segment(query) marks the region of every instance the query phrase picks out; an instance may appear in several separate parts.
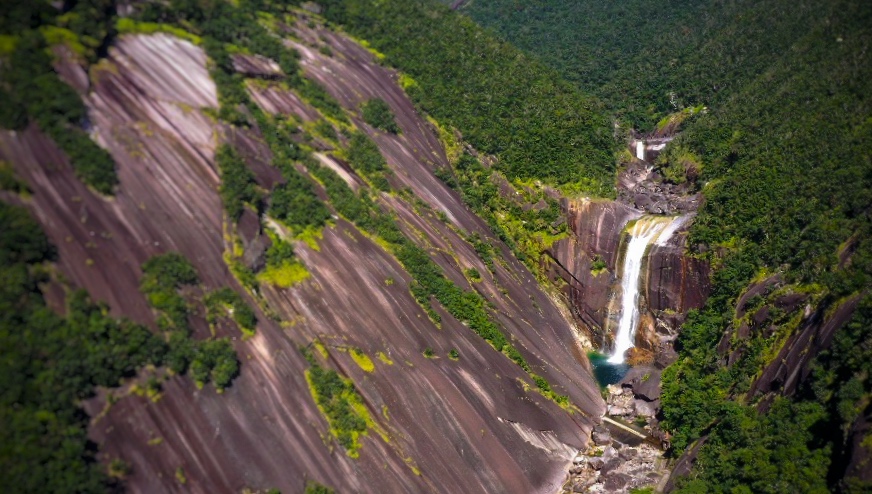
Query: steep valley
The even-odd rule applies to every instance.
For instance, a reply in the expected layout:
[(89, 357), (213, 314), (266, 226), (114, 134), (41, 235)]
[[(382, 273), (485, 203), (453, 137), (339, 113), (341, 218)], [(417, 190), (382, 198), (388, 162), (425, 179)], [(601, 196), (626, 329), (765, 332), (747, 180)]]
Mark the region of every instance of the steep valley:
[[(269, 190), (281, 178), (257, 129), (233, 128), (208, 116), (218, 103), (203, 49), (169, 35), (121, 35), (87, 77), (76, 76), (85, 69), (72, 58), (59, 60), (63, 78), (90, 81), (77, 86), (87, 106), (95, 138), (115, 159), (119, 185), (110, 199), (81, 184), (63, 154), (35, 126), (1, 135), (0, 158), (15, 165), (16, 174), (36, 193), (26, 198), (3, 196), (30, 209), (59, 251), (54, 306), (63, 307), (64, 285), (82, 287), (118, 315), (155, 328), (155, 314), (139, 291), (142, 264), (155, 254), (174, 250), (189, 259), (199, 274), (203, 292), (229, 285), (254, 306), (258, 321), (254, 337), (232, 339), (241, 363), (241, 375), (222, 393), (198, 387), (186, 376), (166, 376), (156, 397), (107, 390), (85, 404), (92, 418), (89, 436), (100, 448), (100, 459), (122, 459), (131, 469), (123, 484), (133, 492), (174, 491), (219, 492), (273, 488), (296, 493), (309, 478), (342, 492), (452, 491), (549, 492), (561, 485), (568, 462), (585, 446), (604, 406), (572, 322), (509, 250), (432, 173), (435, 167), (447, 166), (445, 153), (432, 126), (417, 113), (396, 82), (397, 74), (376, 64), (374, 56), (349, 38), (300, 21), (292, 28), (305, 74), (320, 83), (341, 104), (355, 126), (373, 138), (391, 170), (391, 194), (381, 193), (376, 203), (396, 216), (402, 232), (426, 251), (453, 284), (483, 296), (491, 316), (534, 372), (569, 400), (563, 408), (538, 390), (528, 374), (433, 301), (437, 324), (410, 294), (412, 278), (384, 243), (343, 218), (336, 218), (312, 241), (294, 241), (294, 250), (309, 275), (289, 290), (264, 283), (249, 291), (234, 277), (225, 260), (250, 211), (235, 226), (225, 217), (217, 191), (220, 176), (214, 159), (217, 142), (231, 142), (246, 159), (261, 187)], [(331, 427), (315, 405), (305, 376), (309, 365), (299, 349), (313, 344), (324, 349), (323, 363), (351, 379), (365, 406), (368, 426), (356, 459), (330, 438)], [(321, 115), (288, 89), (277, 86), (256, 100), (269, 112), (296, 115), (302, 123)], [(355, 112), (361, 102), (377, 97), (389, 103), (402, 133), (386, 134), (364, 123)], [(211, 328), (197, 309), (190, 318), (197, 339), (237, 334), (230, 327)], [(474, 236), (493, 248), (486, 264), (467, 239)], [(344, 164), (349, 180), (364, 188), (365, 181)], [(328, 45), (330, 57), (304, 43)], [(334, 160), (335, 149), (326, 145), (323, 159)], [(358, 364), (356, 351), (365, 356), (370, 366)], [(254, 236), (264, 236), (255, 218)], [(476, 268), (479, 280), (464, 274)]]
[[(0, 482), (15, 492), (534, 492), (866, 492), (872, 481), (870, 462), (872, 278), (872, 179), (869, 46), (872, 9), (849, 2), (805, 2), (766, 30), (760, 11), (791, 9), (787, 1), (671, 3), (653, 13), (650, 1), (603, 7), (591, 2), (332, 0), (313, 2), (260, 0), (77, 0), (55, 4), (12, 2), (0, 9), (0, 263)], [(653, 37), (663, 29), (662, 46), (644, 47), (637, 33)], [(625, 14), (639, 32), (618, 39)]]

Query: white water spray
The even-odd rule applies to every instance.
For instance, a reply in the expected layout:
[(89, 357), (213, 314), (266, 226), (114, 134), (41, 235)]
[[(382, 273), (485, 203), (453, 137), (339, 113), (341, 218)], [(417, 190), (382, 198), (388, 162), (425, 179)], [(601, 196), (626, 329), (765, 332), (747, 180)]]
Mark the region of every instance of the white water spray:
[(658, 245), (665, 245), (669, 238), (681, 225), (684, 221), (684, 217), (671, 218), (647, 216), (640, 219), (631, 227), (628, 233), (630, 237), (623, 261), (621, 285), (622, 289), (621, 302), (621, 313), (617, 333), (615, 339), (615, 350), (607, 362), (615, 364), (624, 363), (626, 350), (634, 346), (635, 332), (639, 317), (639, 309), (638, 305), (641, 268), (648, 246), (654, 243)]

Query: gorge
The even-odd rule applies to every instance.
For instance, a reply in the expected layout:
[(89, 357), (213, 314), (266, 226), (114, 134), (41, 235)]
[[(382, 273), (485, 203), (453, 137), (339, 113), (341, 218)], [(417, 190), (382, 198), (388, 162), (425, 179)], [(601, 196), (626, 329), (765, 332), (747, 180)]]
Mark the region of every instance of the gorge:
[[(862, 492), (869, 487), (872, 312), (872, 181), (869, 44), (872, 7), (848, 2), (701, 2), (632, 0), (618, 4), (583, 0), (438, 2), (434, 0), (75, 0), (53, 3), (10, 1), (0, 6), (0, 423), (0, 482), (12, 492), (218, 492), (323, 494), (331, 492)], [(604, 365), (614, 367), (607, 383), (596, 381)]]

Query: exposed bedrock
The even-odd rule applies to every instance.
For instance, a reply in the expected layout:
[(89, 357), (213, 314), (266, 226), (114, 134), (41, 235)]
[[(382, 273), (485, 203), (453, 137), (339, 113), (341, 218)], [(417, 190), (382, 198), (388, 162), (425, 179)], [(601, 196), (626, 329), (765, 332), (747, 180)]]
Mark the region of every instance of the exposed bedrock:
[[(621, 249), (626, 248), (625, 228), (629, 222), (640, 218), (644, 213), (622, 203), (614, 201), (581, 199), (564, 203), (572, 235), (555, 243), (549, 252), (554, 262), (550, 266), (552, 277), (560, 276), (566, 283), (566, 291), (576, 317), (588, 330), (595, 345), (604, 348), (610, 347), (619, 312)], [(667, 241), (649, 247), (644, 261), (640, 281), (640, 320), (636, 333), (635, 347), (666, 357), (664, 363), (668, 362), (672, 341), (680, 324), (688, 310), (702, 306), (709, 293), (709, 265), (685, 253), (687, 231), (692, 219), (683, 220)]]
[[(326, 228), (316, 251), (300, 241), (294, 247), (312, 277), (291, 289), (264, 288), (262, 294), (271, 312), (281, 317), (282, 324), (258, 310), (257, 335), (233, 341), (242, 365), (240, 377), (220, 396), (210, 386), (198, 391), (189, 377), (172, 376), (164, 385), (160, 401), (130, 394), (105, 409), (98, 398), (85, 407), (94, 418), (89, 436), (100, 446), (100, 460), (121, 458), (133, 467), (125, 483), (131, 492), (234, 492), (278, 488), (284, 492), (300, 492), (306, 479), (314, 479), (341, 492), (555, 492), (576, 450), (583, 449), (605, 406), (576, 337), (574, 323), (539, 286), (533, 276), (461, 201), (431, 173), (447, 159), (435, 135), (396, 83), (396, 74), (377, 64), (370, 53), (345, 37), (299, 25), (299, 37), (328, 42), (337, 58), (300, 46), (304, 69), (352, 112), (365, 99), (378, 96), (390, 104), (403, 131), (399, 136), (381, 134), (357, 120), (356, 124), (374, 138), (395, 174), (394, 188), (408, 187), (433, 210), (420, 209), (399, 196), (383, 195), (382, 204), (458, 286), (479, 292), (488, 302), (492, 316), (534, 370), (579, 408), (573, 415), (538, 393), (529, 375), (437, 305), (443, 324), (438, 328), (410, 294), (410, 276), (390, 253), (344, 220)], [(58, 266), (65, 279), (110, 305), (112, 313), (154, 327), (154, 315), (139, 290), (140, 265), (155, 254), (178, 250), (194, 264), (206, 291), (229, 285), (258, 306), (238, 284), (224, 263), (226, 223), (217, 191), (220, 178), (213, 159), (216, 144), (231, 140), (266, 189), (282, 178), (269, 164), (269, 151), (255, 131), (232, 130), (208, 116), (205, 109), (217, 107), (216, 87), (209, 78), (204, 51), (189, 43), (163, 35), (121, 37), (99, 68), (92, 68), (86, 98), (95, 139), (116, 159), (119, 186), (114, 198), (103, 198), (80, 183), (63, 154), (37, 129), (0, 133), (0, 159), (10, 162), (35, 193), (22, 203), (32, 211), (58, 249)], [(351, 379), (382, 434), (373, 429), (363, 439), (359, 458), (349, 458), (330, 436), (328, 423), (315, 405), (303, 374), (308, 364), (297, 349), (317, 337), (330, 349), (329, 366)], [(258, 266), (266, 242), (253, 216), (245, 214), (237, 227), (252, 266)], [(298, 98), (274, 93), (257, 100), (271, 111), (318, 115)], [(475, 231), (494, 244), (501, 258), (491, 273), (463, 237)], [(347, 347), (356, 347), (373, 358), (375, 370), (367, 373), (350, 357)], [(210, 336), (205, 319), (197, 314), (191, 321), (197, 339)], [(476, 266), (484, 279), (471, 285), (462, 272)], [(179, 485), (175, 472), (182, 468), (187, 482)], [(460, 354), (457, 362), (446, 356), (452, 348)], [(424, 357), (423, 349), (431, 348), (437, 358)], [(382, 351), (391, 363), (374, 357)]]
[[(628, 221), (640, 217), (642, 213), (622, 204), (611, 201), (567, 201), (566, 206), (567, 221), (573, 235), (555, 242), (549, 251), (550, 256), (554, 261), (550, 267), (553, 276), (558, 276), (567, 283), (566, 290), (574, 315), (589, 332), (594, 345), (602, 345), (605, 341), (604, 328), (608, 315), (612, 287), (616, 280), (615, 276), (622, 230)], [(594, 271), (593, 266), (595, 260), (605, 264), (603, 268)]]

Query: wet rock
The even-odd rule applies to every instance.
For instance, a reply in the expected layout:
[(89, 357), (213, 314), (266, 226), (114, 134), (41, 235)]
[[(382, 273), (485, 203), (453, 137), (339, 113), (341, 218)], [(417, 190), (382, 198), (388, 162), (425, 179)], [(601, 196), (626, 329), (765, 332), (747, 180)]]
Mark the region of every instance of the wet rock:
[(628, 475), (616, 472), (606, 476), (603, 485), (606, 492), (615, 492), (625, 488), (631, 479)]
[(643, 193), (638, 193), (634, 195), (634, 204), (636, 208), (641, 209), (647, 209), (651, 204), (651, 200), (649, 196)]

